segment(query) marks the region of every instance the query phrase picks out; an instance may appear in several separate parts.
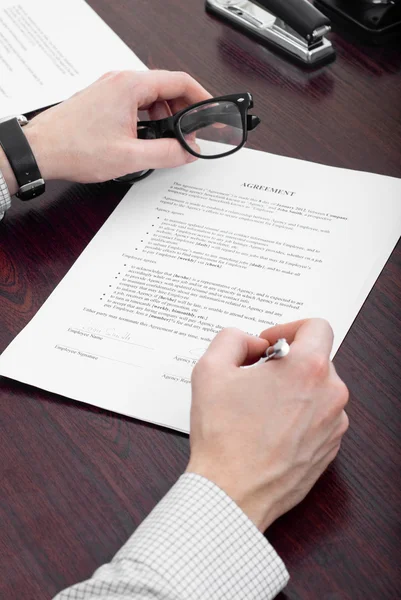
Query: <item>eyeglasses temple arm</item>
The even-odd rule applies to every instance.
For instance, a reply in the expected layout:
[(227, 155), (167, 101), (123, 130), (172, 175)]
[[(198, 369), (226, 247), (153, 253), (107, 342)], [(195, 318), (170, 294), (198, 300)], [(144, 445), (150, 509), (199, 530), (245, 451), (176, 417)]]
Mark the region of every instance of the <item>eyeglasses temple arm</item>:
[[(220, 112), (216, 112), (208, 115), (203, 114), (201, 118), (199, 114), (194, 114), (193, 117), (187, 117), (184, 134), (189, 134), (199, 129), (218, 123), (229, 125), (233, 127), (238, 127), (238, 119), (237, 115), (227, 114)], [(153, 139), (159, 137), (154, 130), (154, 126), (152, 122), (138, 122), (138, 126), (137, 135), (139, 139)], [(252, 115), (247, 115), (247, 130), (254, 130), (260, 122), (259, 117)]]
[[(221, 113), (215, 113), (211, 115), (202, 115), (201, 119), (199, 115), (194, 115), (191, 122), (186, 121), (184, 135), (189, 134), (199, 129), (218, 123), (229, 125), (238, 128), (238, 119), (237, 115), (233, 115)], [(260, 123), (260, 119), (256, 116), (248, 115), (247, 120), (247, 129), (252, 130)]]

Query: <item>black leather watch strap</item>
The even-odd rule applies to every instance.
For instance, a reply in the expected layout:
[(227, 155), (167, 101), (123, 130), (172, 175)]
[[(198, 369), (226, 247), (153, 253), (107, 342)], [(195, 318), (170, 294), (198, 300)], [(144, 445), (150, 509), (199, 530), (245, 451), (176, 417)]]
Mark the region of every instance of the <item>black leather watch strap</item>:
[(0, 122), (0, 144), (10, 164), (20, 188), (16, 195), (22, 200), (29, 200), (41, 194), (45, 191), (45, 184), (30, 146), (16, 117), (6, 121)]

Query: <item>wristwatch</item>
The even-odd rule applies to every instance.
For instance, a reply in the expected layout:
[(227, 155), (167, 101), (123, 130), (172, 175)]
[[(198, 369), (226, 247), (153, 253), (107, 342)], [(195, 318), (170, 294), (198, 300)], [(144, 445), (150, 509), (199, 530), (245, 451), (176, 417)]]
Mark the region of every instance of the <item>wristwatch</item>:
[(21, 128), (29, 122), (25, 116), (21, 116), (7, 117), (0, 120), (0, 145), (3, 149), (13, 171), (19, 186), (16, 196), (22, 200), (29, 200), (42, 194), (45, 190), (45, 182), (43, 179), (29, 143)]

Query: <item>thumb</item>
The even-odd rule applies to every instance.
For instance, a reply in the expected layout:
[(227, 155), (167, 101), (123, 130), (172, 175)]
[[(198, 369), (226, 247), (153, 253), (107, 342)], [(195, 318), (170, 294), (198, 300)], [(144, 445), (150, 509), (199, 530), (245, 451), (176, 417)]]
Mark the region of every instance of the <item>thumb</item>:
[(232, 328), (228, 328), (221, 330), (212, 341), (208, 349), (203, 356), (207, 360), (211, 362), (217, 366), (226, 367), (230, 365), (238, 367), (256, 362), (267, 348), (270, 344), (265, 340), (245, 333), (238, 329)]
[[(132, 152), (133, 171), (139, 171), (148, 169), (169, 168), (178, 166), (195, 161), (197, 158), (185, 150), (177, 140), (172, 138), (164, 138), (153, 140), (143, 140), (137, 139), (131, 144)], [(199, 146), (194, 142), (188, 142), (196, 153), (200, 151)]]

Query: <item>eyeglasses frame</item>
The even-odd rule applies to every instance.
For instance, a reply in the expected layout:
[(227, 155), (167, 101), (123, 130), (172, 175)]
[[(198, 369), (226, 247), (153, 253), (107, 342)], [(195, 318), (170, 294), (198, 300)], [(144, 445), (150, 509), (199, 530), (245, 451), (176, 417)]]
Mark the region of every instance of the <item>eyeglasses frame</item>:
[[(173, 138), (177, 139), (185, 150), (197, 158), (210, 159), (221, 158), (232, 154), (241, 149), (247, 141), (247, 136), (248, 132), (254, 129), (260, 122), (259, 117), (248, 114), (248, 110), (253, 109), (253, 96), (248, 92), (245, 93), (233, 94), (217, 97), (198, 102), (183, 109), (173, 115), (159, 120), (141, 121), (137, 122), (137, 133), (138, 139), (150, 139)], [(198, 154), (187, 143), (181, 130), (180, 123), (183, 116), (187, 113), (208, 104), (213, 104), (219, 102), (231, 102), (237, 106), (240, 113), (243, 132), (243, 137), (240, 145), (225, 152), (217, 155), (206, 156)], [(115, 179), (115, 181), (122, 183), (133, 183), (146, 177), (154, 170), (150, 169), (137, 176), (133, 173)]]

